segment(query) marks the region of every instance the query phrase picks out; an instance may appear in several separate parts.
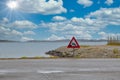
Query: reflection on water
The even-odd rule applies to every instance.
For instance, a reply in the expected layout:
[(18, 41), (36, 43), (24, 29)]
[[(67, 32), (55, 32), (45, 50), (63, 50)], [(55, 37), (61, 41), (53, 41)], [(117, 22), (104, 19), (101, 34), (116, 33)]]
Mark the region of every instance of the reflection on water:
[[(67, 46), (69, 42), (34, 42), (24, 43), (20, 43), (14, 42), (16, 43), (0, 43), (0, 57), (3, 58), (13, 58), (25, 56), (31, 57), (40, 56), (48, 56), (44, 54), (46, 52), (50, 50), (53, 50), (59, 47), (63, 46)], [(108, 42), (79, 42), (80, 45), (104, 45)]]

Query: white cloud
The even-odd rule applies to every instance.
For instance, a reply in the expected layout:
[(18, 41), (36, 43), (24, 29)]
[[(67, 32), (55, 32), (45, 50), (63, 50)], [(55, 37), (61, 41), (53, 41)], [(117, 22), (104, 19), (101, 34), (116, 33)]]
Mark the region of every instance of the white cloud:
[(11, 24), (11, 26), (16, 28), (23, 29), (32, 29), (37, 28), (37, 25), (29, 21), (25, 20), (21, 21), (16, 21)]
[(105, 4), (110, 5), (114, 3), (114, 1), (112, 0), (106, 0), (105, 3)]
[(70, 20), (66, 20), (66, 21), (61, 22), (57, 22), (51, 23), (53, 22), (49, 23), (42, 23), (41, 26), (46, 27), (48, 27), (52, 33), (60, 34), (61, 35), (65, 36), (65, 38), (69, 38), (69, 36), (74, 36), (81, 39), (91, 39), (92, 38), (91, 34), (95, 32), (94, 30), (96, 29), (92, 29), (92, 27), (87, 25), (87, 24), (80, 22), (74, 22)]
[(9, 23), (9, 19), (5, 17), (3, 17), (0, 21), (0, 26), (4, 26)]
[(8, 23), (9, 22), (8, 18), (4, 17), (2, 21), (4, 23)]
[(100, 35), (100, 39), (107, 39), (108, 35), (107, 33), (103, 32), (99, 32), (98, 34)]
[[(48, 28), (51, 34), (52, 32), (53, 36), (52, 34), (48, 39), (48, 40), (52, 40), (56, 39), (58, 40), (70, 37), (70, 36), (74, 36), (81, 39), (90, 39), (94, 37), (91, 35), (98, 33), (99, 36), (101, 36), (101, 39), (105, 39), (107, 34), (109, 33), (102, 32), (98, 32), (102, 29), (106, 27), (109, 27), (109, 25), (120, 26), (120, 7), (116, 8), (101, 8), (101, 9), (94, 12), (91, 12), (89, 15), (85, 15), (87, 16), (83, 18), (74, 17), (70, 19), (69, 20), (65, 18), (65, 20), (64, 21), (60, 21), (48, 22), (47, 23), (43, 22), (39, 25), (42, 27)], [(19, 31), (11, 29), (10, 28), (12, 27), (7, 28), (7, 27), (0, 26), (0, 39), (7, 39), (24, 40), (29, 40), (32, 38), (28, 38), (27, 34), (33, 34), (35, 33), (31, 31), (27, 31), (23, 33)], [(12, 23), (12, 26), (16, 27), (15, 29), (17, 28), (18, 30), (20, 29), (24, 29), (22, 28), (27, 29), (25, 28), (29, 29), (33, 29), (37, 27), (37, 25), (29, 21), (25, 20), (21, 21), (16, 21)], [(60, 36), (58, 35), (64, 35), (62, 36), (58, 37)], [(59, 17), (61, 17), (60, 15)], [(60, 20), (59, 18), (58, 20)], [(112, 33), (111, 34), (112, 36)], [(24, 37), (25, 36), (27, 37)]]
[[(103, 8), (94, 12), (92, 12), (84, 18), (80, 18), (74, 17), (69, 20), (61, 21), (62, 22), (55, 21), (57, 22), (51, 22), (47, 23), (43, 22), (39, 25), (45, 27), (48, 27), (50, 32), (55, 33), (57, 37), (57, 34), (62, 35), (66, 36), (65, 37), (65, 38), (71, 36), (76, 36), (77, 38), (86, 39), (90, 39), (94, 37), (92, 35), (97, 33), (102, 29), (106, 27), (109, 27), (109, 25), (119, 26), (120, 24), (120, 9), (119, 7), (117, 8)], [(105, 38), (105, 36), (102, 35), (104, 35), (103, 33), (99, 33), (99, 35), (103, 36), (102, 38)]]
[(119, 16), (120, 12), (120, 7), (116, 8), (101, 8), (101, 9), (91, 13), (86, 17), (93, 18), (103, 26), (110, 25), (120, 25), (120, 14)]
[(109, 36), (120, 36), (120, 33), (115, 33), (117, 34), (113, 33), (110, 33)]
[(55, 1), (57, 0), (48, 0), (50, 1), (42, 0), (18, 0), (20, 1), (17, 0), (19, 4), (19, 10), (23, 11), (21, 12), (32, 13), (38, 13), (46, 15), (51, 14), (55, 14), (66, 13), (67, 11), (63, 6), (63, 1), (61, 0)]
[(77, 2), (85, 7), (88, 7), (92, 5), (93, 3), (93, 1), (89, 0), (78, 0)]
[(63, 37), (59, 37), (53, 34), (46, 40), (62, 40), (66, 38)]
[(23, 34), (21, 32), (14, 30), (11, 31), (12, 34), (10, 35), (14, 34), (12, 35), (17, 35), (22, 36)]
[(3, 40), (20, 40), (23, 35), (22, 33), (16, 30), (12, 30), (8, 28), (6, 28), (2, 26), (0, 26), (0, 39)]
[(99, 32), (98, 34), (103, 36), (107, 34), (104, 32)]
[(87, 18), (83, 19), (85, 18), (81, 18), (73, 17), (71, 20), (72, 22), (85, 24), (89, 25), (93, 25), (94, 21), (93, 19)]
[(8, 28), (5, 28), (2, 26), (0, 26), (0, 34), (8, 34), (6, 33), (12, 31)]
[[(73, 36), (77, 37), (79, 39), (92, 39), (92, 35), (87, 31), (83, 31), (75, 30), (73, 31), (69, 31), (64, 33), (64, 35), (68, 35), (65, 37), (69, 38), (71, 38)], [(70, 36), (71, 37), (69, 37), (69, 36)]]
[[(8, 27), (4, 25), (5, 26), (0, 25), (0, 40), (9, 40), (22, 41), (29, 40), (33, 40), (33, 39), (28, 37), (30, 35), (34, 35), (36, 34), (32, 31), (25, 31), (24, 33), (14, 29), (10, 27)], [(24, 37), (25, 35), (26, 37)]]
[(100, 35), (100, 39), (106, 39), (107, 40), (109, 36), (114, 37), (120, 36), (120, 33), (110, 33), (102, 32), (98, 32), (98, 35)]
[(34, 39), (26, 37), (22, 37), (21, 40), (21, 41), (25, 41), (34, 40)]
[(66, 18), (61, 16), (54, 16), (52, 20), (55, 21), (62, 21), (66, 20)]
[(27, 35), (35, 35), (35, 32), (31, 31), (26, 31), (22, 34)]

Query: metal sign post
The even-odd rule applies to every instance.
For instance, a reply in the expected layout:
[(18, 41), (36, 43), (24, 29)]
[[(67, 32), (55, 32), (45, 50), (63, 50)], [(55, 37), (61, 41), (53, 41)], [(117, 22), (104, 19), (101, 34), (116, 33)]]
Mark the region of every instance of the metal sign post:
[(73, 56), (72, 54), (73, 58), (75, 54), (75, 49), (74, 47), (72, 53), (73, 51)]

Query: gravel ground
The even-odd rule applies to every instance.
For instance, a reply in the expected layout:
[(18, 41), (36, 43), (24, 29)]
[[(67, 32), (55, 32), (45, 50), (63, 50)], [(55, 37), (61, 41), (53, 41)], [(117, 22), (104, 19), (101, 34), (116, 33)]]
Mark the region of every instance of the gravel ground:
[[(81, 46), (81, 48), (77, 49), (74, 50), (74, 54), (75, 57), (84, 58), (120, 58), (120, 46)], [(64, 55), (67, 56), (68, 54), (72, 54), (73, 54), (73, 49), (70, 48), (69, 50), (67, 47), (61, 47), (55, 50), (56, 51), (62, 52), (61, 53), (60, 57), (61, 56), (63, 56)], [(56, 52), (55, 54), (57, 55), (59, 53)], [(67, 54), (66, 55), (64, 54)]]

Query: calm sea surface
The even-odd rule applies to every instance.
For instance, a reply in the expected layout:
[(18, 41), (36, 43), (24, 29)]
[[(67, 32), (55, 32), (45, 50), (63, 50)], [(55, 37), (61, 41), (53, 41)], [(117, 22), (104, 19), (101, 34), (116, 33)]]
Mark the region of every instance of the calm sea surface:
[[(25, 56), (29, 57), (42, 56), (48, 56), (44, 54), (46, 53), (44, 52), (46, 52), (50, 50), (53, 50), (62, 46), (67, 46), (69, 42), (1, 42), (0, 45), (0, 58), (16, 58)], [(80, 45), (104, 45), (108, 42), (79, 42)]]

